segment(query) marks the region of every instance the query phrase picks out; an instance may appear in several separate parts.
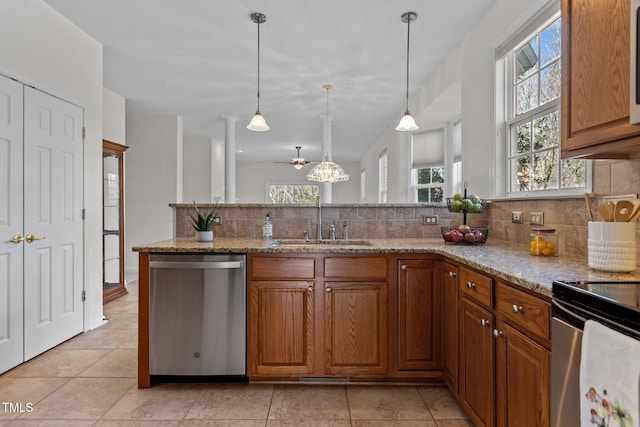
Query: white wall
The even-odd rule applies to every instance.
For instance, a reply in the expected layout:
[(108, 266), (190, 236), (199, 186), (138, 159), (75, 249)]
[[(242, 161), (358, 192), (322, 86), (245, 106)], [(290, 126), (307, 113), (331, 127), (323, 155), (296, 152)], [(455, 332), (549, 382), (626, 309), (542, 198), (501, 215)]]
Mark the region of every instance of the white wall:
[[(260, 162), (240, 162), (236, 163), (237, 171), (237, 194), (239, 203), (266, 203), (266, 183), (308, 183), (305, 177), (313, 165), (309, 164), (299, 170), (288, 164), (280, 164)], [(359, 182), (360, 176), (357, 162), (341, 162), (334, 160), (340, 164), (351, 177), (348, 181), (333, 184), (332, 195), (332, 203), (357, 203), (359, 199)]]
[[(439, 97), (454, 85), (461, 84), (462, 150), (463, 167), (462, 180), (468, 182), (474, 193), (487, 197), (493, 195), (491, 183), (495, 134), (494, 93), (494, 50), (549, 0), (495, 0), (494, 4), (445, 61), (410, 100), (410, 109), (421, 127), (433, 126), (429, 118), (436, 113)], [(378, 180), (377, 164), (379, 153), (386, 147), (388, 156), (389, 202), (404, 202), (408, 201), (408, 150), (408, 145), (403, 134), (394, 130), (397, 122), (393, 122), (374, 144), (361, 161), (360, 168), (367, 169), (367, 203), (377, 202)], [(455, 119), (457, 115), (453, 114), (450, 120)], [(398, 120), (402, 112), (398, 110)]]
[(123, 145), (126, 145), (125, 116), (126, 116), (126, 102), (125, 98), (106, 88), (103, 88), (103, 139)]
[(131, 251), (132, 247), (173, 237), (173, 212), (168, 204), (180, 201), (179, 197), (182, 192), (182, 185), (178, 175), (182, 168), (178, 161), (183, 157), (177, 153), (182, 148), (182, 118), (175, 116), (145, 116), (127, 115), (126, 120), (126, 138), (129, 148), (126, 153), (127, 164), (125, 198), (127, 213), (125, 219), (125, 270), (130, 273), (137, 272), (138, 264), (138, 254)]
[(84, 286), (88, 296), (85, 305), (85, 331), (103, 323), (102, 300), (102, 139), (103, 85), (102, 46), (97, 42), (41, 0), (1, 0), (0, 5), (0, 73), (34, 86), (39, 89), (84, 107), (86, 133), (85, 144), (85, 205), (87, 216), (85, 223), (85, 279)]
[(212, 170), (212, 142), (211, 138), (183, 136), (183, 202), (188, 203), (193, 201), (200, 202), (211, 202)]

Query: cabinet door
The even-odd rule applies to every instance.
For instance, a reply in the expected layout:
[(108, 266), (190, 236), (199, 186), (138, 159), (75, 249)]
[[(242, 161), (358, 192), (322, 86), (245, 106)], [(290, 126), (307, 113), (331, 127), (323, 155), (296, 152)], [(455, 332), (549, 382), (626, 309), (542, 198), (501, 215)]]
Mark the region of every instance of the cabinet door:
[(630, 1), (608, 0), (562, 0), (562, 113), (562, 146), (563, 156), (588, 156), (593, 158), (626, 157), (628, 153), (640, 150), (640, 126), (629, 125), (630, 31)]
[(498, 426), (526, 427), (545, 427), (550, 425), (550, 352), (514, 329), (501, 322), (497, 327), (498, 335), (496, 342), (497, 396), (497, 412)]
[(314, 307), (313, 289), (314, 281), (254, 281), (249, 284), (248, 295), (249, 299), (248, 314), (248, 349), (247, 362), (249, 375), (281, 376), (285, 377), (311, 373), (313, 369), (313, 339), (314, 327), (313, 323)]
[(494, 389), (495, 385), (494, 350), (493, 326), (494, 320), (492, 314), (487, 310), (466, 299), (462, 299), (460, 322), (462, 335), (461, 339), (460, 392), (464, 408), (466, 412), (477, 427), (494, 426)]
[(326, 372), (330, 375), (361, 376), (367, 376), (371, 375), (380, 376), (387, 374), (387, 336), (388, 322), (387, 313), (388, 307), (387, 282), (325, 282), (325, 342), (327, 358)]
[(429, 260), (399, 260), (398, 298), (399, 297), (398, 330), (398, 370), (430, 370), (439, 369), (439, 348), (440, 344), (438, 334), (440, 324), (439, 320), (440, 294), (438, 261)]
[(446, 263), (442, 263), (442, 269), (443, 273), (442, 280), (443, 285), (442, 290), (442, 362), (443, 378), (454, 392), (458, 393), (458, 342), (458, 270), (456, 266)]

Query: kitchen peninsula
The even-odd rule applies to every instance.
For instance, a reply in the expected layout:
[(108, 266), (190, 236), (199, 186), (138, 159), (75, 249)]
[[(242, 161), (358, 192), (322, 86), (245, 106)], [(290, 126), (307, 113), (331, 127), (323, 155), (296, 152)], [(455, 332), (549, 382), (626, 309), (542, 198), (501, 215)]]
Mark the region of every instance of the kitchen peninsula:
[[(261, 239), (217, 238), (212, 242), (197, 242), (192, 238), (177, 238), (135, 247), (140, 259), (139, 388), (150, 387), (149, 362), (149, 254), (221, 254), (234, 253), (247, 255), (247, 370), (250, 381), (272, 380), (307, 381), (326, 379), (341, 381), (445, 381), (472, 420), (479, 425), (493, 425), (496, 417), (516, 410), (521, 417), (542, 417), (541, 425), (548, 425), (550, 398), (550, 301), (552, 280), (638, 280), (640, 273), (618, 274), (599, 272), (588, 268), (584, 257), (531, 257), (527, 248), (490, 242), (484, 245), (449, 245), (438, 239), (366, 239), (358, 244), (297, 244), (265, 245)], [(507, 360), (520, 366), (522, 370), (506, 370)], [(518, 388), (507, 391), (507, 384), (519, 384)], [(477, 384), (491, 384), (489, 390)]]

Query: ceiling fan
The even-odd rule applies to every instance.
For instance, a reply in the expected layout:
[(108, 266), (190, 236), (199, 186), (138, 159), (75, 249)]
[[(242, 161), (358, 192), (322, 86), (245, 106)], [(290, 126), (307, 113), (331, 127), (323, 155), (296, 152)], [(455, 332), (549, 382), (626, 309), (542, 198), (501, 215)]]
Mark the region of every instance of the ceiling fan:
[(289, 164), (293, 165), (295, 169), (300, 169), (305, 165), (311, 163), (318, 163), (316, 162), (306, 161), (304, 158), (300, 157), (300, 154), (301, 146), (296, 146), (295, 148), (297, 151), (297, 156), (293, 158), (291, 162), (274, 162), (277, 163), (282, 163)]

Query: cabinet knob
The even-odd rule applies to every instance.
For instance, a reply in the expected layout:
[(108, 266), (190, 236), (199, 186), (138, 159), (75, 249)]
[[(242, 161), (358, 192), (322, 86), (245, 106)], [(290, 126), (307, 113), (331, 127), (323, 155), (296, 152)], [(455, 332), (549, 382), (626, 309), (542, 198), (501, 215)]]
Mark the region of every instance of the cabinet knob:
[(481, 319), (481, 324), (484, 328), (485, 327), (490, 325), (490, 320), (485, 319)]
[(523, 311), (523, 307), (515, 304), (512, 307), (513, 312), (517, 314), (518, 313), (522, 313)]
[(401, 269), (403, 270), (407, 270), (407, 265), (401, 265)]
[(452, 271), (449, 272), (449, 277), (455, 277), (456, 275), (456, 273)]
[(494, 337), (499, 338), (497, 337), (502, 337), (504, 335), (503, 331), (500, 331), (496, 329), (494, 329), (493, 332)]
[(332, 288), (330, 287), (328, 287), (325, 289), (327, 293), (331, 292)]
[(473, 282), (469, 282), (471, 281), (467, 282), (466, 286), (470, 289), (476, 288), (477, 285)]
[(308, 286), (308, 289), (306, 289), (310, 292), (313, 292), (313, 286)]

